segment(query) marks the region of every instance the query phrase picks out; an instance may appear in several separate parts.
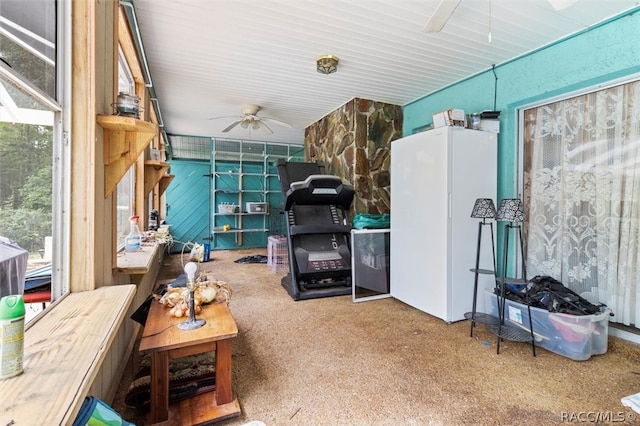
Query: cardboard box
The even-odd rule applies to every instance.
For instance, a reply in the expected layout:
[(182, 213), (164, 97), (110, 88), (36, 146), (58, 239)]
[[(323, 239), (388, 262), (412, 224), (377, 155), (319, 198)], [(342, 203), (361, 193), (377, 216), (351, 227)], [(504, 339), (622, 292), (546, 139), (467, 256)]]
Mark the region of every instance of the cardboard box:
[(433, 120), (433, 126), (434, 128), (446, 126), (454, 126), (467, 127), (467, 121), (466, 116), (464, 110), (458, 109), (448, 109), (432, 116)]

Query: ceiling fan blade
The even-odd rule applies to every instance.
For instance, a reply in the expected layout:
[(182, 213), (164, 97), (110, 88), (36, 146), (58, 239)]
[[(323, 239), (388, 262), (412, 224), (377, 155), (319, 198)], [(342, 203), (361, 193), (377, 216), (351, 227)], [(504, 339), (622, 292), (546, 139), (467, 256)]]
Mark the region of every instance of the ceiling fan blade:
[(224, 116), (212, 117), (206, 119), (208, 120), (227, 119), (230, 118), (241, 119), (242, 117), (237, 115), (235, 116)]
[(424, 27), (423, 32), (430, 33), (436, 33), (442, 30), (442, 29), (458, 6), (461, 0), (441, 0), (440, 4), (439, 4), (434, 13)]
[(224, 129), (221, 131), (225, 133), (228, 132), (236, 126), (242, 122), (242, 120), (239, 120), (234, 122)]
[(548, 0), (552, 7), (557, 11), (565, 9), (574, 4), (577, 0)]
[(260, 120), (256, 120), (255, 123), (256, 123), (261, 127), (264, 132), (268, 134), (272, 134), (273, 132), (264, 122)]
[(290, 128), (294, 127), (291, 124), (278, 120), (271, 118), (266, 117), (262, 117), (262, 120), (265, 121), (284, 127)]

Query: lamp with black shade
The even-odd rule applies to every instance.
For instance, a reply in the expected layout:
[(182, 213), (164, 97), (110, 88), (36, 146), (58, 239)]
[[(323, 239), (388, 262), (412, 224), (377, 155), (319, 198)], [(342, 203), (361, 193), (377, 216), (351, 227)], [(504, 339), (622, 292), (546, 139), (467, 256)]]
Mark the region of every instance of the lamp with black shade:
[[(508, 222), (505, 224), (504, 235), (502, 273), (499, 282), (500, 291), (496, 296), (498, 300), (499, 324), (490, 326), (491, 331), (498, 336), (497, 345), (497, 353), (499, 354), (501, 339), (505, 339), (513, 341), (530, 342), (532, 346), (533, 356), (536, 356), (535, 347), (535, 341), (531, 315), (530, 304), (527, 303), (528, 316), (529, 320), (529, 330), (523, 327), (505, 324), (505, 291), (507, 284), (521, 284), (526, 285), (526, 270), (524, 252), (524, 244), (522, 236), (522, 225), (526, 219), (526, 215), (521, 199), (503, 199), (496, 214), (496, 221)], [(508, 260), (509, 256), (509, 243), (512, 232), (514, 232), (519, 241), (521, 265), (521, 278), (507, 278), (507, 274), (509, 270)]]
[[(489, 198), (478, 198), (475, 202), (470, 218), (479, 218), (478, 229), (477, 246), (475, 268), (471, 269), (474, 274), (474, 287), (473, 294), (472, 311), (464, 314), (465, 318), (471, 320), (470, 334), (473, 338), (473, 331), (476, 323), (491, 325), (495, 325), (499, 324), (499, 318), (482, 312), (477, 312), (477, 303), (479, 276), (481, 274), (487, 274), (495, 276), (496, 265), (495, 252), (495, 244), (494, 237), (493, 222), (486, 219), (494, 219), (496, 215), (496, 210), (493, 200)], [(492, 262), (491, 269), (481, 268), (480, 266), (482, 239), (482, 235), (483, 227), (489, 225), (491, 237)]]

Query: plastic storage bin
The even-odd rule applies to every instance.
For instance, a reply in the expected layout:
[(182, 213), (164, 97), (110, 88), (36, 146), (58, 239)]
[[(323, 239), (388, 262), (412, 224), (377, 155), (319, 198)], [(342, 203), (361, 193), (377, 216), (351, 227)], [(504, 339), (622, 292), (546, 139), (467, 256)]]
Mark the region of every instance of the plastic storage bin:
[(237, 213), (238, 209), (238, 205), (232, 204), (218, 204), (218, 212), (221, 214), (233, 214)]
[(252, 214), (267, 214), (268, 212), (268, 204), (264, 202), (246, 202), (246, 212)]
[[(543, 309), (531, 307), (532, 323), (536, 346), (577, 361), (587, 360), (593, 355), (599, 355), (607, 352), (608, 342), (608, 325), (610, 310), (606, 307), (601, 313), (583, 316), (549, 312)], [(505, 324), (529, 330), (528, 306), (506, 299), (505, 310)], [(491, 311), (487, 313), (498, 317), (498, 304), (496, 295), (490, 292), (485, 292), (485, 306), (490, 307)]]

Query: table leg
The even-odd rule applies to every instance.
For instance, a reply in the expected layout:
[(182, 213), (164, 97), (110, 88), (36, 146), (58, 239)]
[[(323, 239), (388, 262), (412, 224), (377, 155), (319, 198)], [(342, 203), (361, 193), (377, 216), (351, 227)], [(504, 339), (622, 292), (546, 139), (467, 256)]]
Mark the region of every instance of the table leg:
[(215, 393), (216, 397), (216, 404), (220, 405), (228, 403), (233, 400), (233, 394), (231, 374), (232, 358), (232, 339), (224, 339), (217, 342), (216, 349), (216, 355), (215, 359), (216, 365)]
[(168, 410), (169, 404), (169, 355), (167, 351), (161, 351), (151, 353), (150, 390), (150, 405), (149, 422), (151, 424), (167, 420), (169, 412)]

